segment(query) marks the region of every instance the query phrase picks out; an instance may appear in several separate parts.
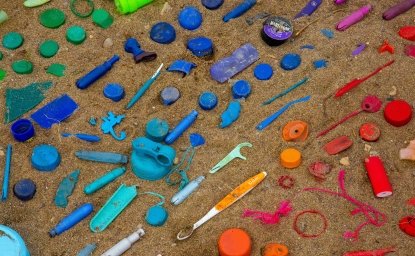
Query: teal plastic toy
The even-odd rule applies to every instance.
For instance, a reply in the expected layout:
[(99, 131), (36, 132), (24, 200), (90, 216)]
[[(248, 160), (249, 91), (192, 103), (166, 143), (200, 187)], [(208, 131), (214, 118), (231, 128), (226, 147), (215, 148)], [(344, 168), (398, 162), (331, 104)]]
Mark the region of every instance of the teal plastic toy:
[(132, 170), (136, 176), (142, 179), (152, 181), (159, 180), (165, 177), (169, 172), (173, 164), (174, 159), (176, 156), (176, 151), (172, 147), (151, 141), (150, 139), (144, 137), (140, 137), (132, 140), (132, 146), (133, 150), (131, 156), (131, 164)]
[(6, 226), (2, 225), (0, 225), (0, 254), (2, 255), (15, 256), (30, 256), (30, 253), (27, 248), (24, 241), (20, 235), (14, 230)]

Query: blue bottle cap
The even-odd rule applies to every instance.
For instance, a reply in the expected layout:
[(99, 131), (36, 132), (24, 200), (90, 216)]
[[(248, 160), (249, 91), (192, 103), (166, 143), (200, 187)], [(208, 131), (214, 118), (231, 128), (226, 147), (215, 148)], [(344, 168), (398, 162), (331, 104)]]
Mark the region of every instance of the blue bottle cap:
[(177, 88), (172, 86), (168, 86), (162, 90), (160, 94), (161, 100), (164, 105), (170, 105), (176, 102), (180, 97), (180, 92)]
[(190, 39), (187, 43), (187, 47), (194, 55), (198, 57), (202, 57), (209, 56), (213, 54), (213, 43), (211, 39), (204, 37), (195, 37), (197, 38)]
[(202, 19), (202, 15), (200, 12), (196, 7), (192, 6), (187, 6), (179, 13), (178, 20), (180, 25), (184, 28), (190, 30), (194, 30), (198, 28), (199, 28), (202, 23), (203, 17)]
[(117, 84), (107, 84), (103, 91), (105, 97), (112, 100), (112, 101), (117, 102), (124, 98), (125, 94), (124, 89), (121, 85)]
[(13, 256), (30, 256), (30, 254), (26, 246), (24, 241), (20, 235), (14, 230), (6, 226), (0, 224), (0, 251), (2, 255)]
[(148, 224), (152, 226), (162, 226), (166, 221), (168, 217), (168, 213), (166, 209), (163, 206), (157, 205), (156, 206), (150, 207), (148, 210), (146, 214), (146, 218), (145, 218)]
[(285, 70), (293, 70), (297, 68), (301, 63), (301, 59), (300, 55), (292, 53), (291, 53), (284, 55), (284, 56), (281, 61), (280, 66)]
[(35, 134), (34, 126), (33, 125), (31, 121), (27, 119), (20, 119), (15, 122), (11, 126), (10, 130), (13, 136), (17, 141), (22, 142), (26, 141), (32, 138)]
[(246, 98), (250, 95), (251, 91), (251, 87), (248, 81), (244, 80), (240, 80), (236, 82), (235, 82), (233, 86), (232, 87), (232, 94), (234, 99), (245, 98)]
[(218, 9), (224, 2), (224, 0), (202, 0), (202, 5), (208, 9), (213, 10)]
[(36, 192), (36, 185), (32, 180), (28, 179), (22, 179), (15, 184), (13, 188), (14, 195), (19, 199), (23, 201), (27, 201), (33, 198)]
[(169, 126), (167, 122), (164, 120), (157, 118), (152, 118), (146, 125), (145, 131), (146, 135), (146, 137), (156, 142), (162, 142), (167, 135), (169, 130)]
[(210, 92), (206, 91), (208, 92), (203, 92), (199, 97), (199, 106), (204, 110), (211, 110), (215, 108), (218, 102), (218, 98), (217, 97), (213, 92)]
[(273, 73), (273, 70), (271, 65), (265, 63), (261, 63), (256, 66), (254, 70), (254, 76), (259, 80), (268, 80), (272, 77)]
[(58, 151), (54, 146), (45, 144), (40, 144), (33, 149), (32, 153), (31, 162), (33, 167), (38, 170), (48, 172), (52, 171), (56, 169), (60, 163), (61, 159), (61, 157)]
[(176, 36), (176, 33), (174, 27), (170, 24), (166, 22), (159, 22), (153, 26), (150, 32), (150, 38), (154, 41), (161, 44), (167, 44), (171, 43), (175, 40)]

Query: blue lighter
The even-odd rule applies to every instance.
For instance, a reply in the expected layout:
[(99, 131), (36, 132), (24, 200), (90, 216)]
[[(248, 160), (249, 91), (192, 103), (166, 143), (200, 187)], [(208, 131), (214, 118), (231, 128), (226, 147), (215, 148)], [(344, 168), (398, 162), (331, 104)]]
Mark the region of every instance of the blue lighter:
[(102, 64), (98, 66), (84, 76), (77, 80), (76, 82), (76, 86), (80, 89), (85, 89), (95, 82), (97, 80), (108, 72), (117, 61), (119, 61), (120, 57), (118, 55), (114, 55), (112, 58), (106, 61)]
[(78, 208), (76, 209), (64, 218), (52, 229), (49, 232), (50, 237), (54, 237), (57, 235), (59, 235), (67, 230), (71, 228), (80, 222), (93, 212), (93, 205), (90, 203), (85, 203)]
[(195, 122), (196, 118), (197, 120), (198, 113), (196, 110), (192, 110), (191, 113), (184, 118), (182, 120), (173, 130), (169, 132), (164, 141), (165, 141), (165, 143), (169, 145), (173, 143)]
[(232, 19), (240, 17), (242, 15), (250, 9), (256, 4), (256, 0), (244, 0), (244, 1), (232, 10), (226, 14), (223, 18), (223, 22), (227, 22)]

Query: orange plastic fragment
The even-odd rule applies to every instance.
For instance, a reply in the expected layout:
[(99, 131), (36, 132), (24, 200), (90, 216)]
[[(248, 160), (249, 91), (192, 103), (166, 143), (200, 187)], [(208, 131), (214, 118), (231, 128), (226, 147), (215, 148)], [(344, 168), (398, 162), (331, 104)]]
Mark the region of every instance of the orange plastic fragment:
[(304, 141), (307, 139), (309, 131), (308, 128), (308, 124), (302, 121), (297, 120), (295, 121), (291, 121), (287, 123), (284, 127), (282, 132), (282, 136), (285, 141)]
[(275, 243), (270, 243), (265, 246), (262, 251), (262, 256), (288, 256), (289, 251), (286, 245)]
[(379, 47), (378, 51), (379, 53), (388, 52), (392, 54), (394, 54), (394, 48), (391, 44), (390, 45), (386, 39), (380, 47)]

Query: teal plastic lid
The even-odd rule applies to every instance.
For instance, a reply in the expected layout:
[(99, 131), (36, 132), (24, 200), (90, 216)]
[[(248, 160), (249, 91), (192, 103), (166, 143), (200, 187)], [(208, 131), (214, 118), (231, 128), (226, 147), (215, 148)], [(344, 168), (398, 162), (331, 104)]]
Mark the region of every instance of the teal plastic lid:
[(59, 46), (57, 42), (53, 40), (45, 40), (39, 47), (39, 52), (42, 57), (47, 58), (53, 57), (58, 51), (59, 50)]
[(61, 157), (58, 151), (54, 146), (45, 144), (42, 144), (35, 147), (32, 152), (31, 162), (33, 167), (38, 170), (41, 171), (48, 172), (52, 171), (56, 169), (60, 163), (61, 159)]
[(57, 28), (64, 24), (66, 18), (64, 12), (58, 9), (54, 8), (49, 8), (51, 9), (47, 9), (40, 14), (39, 17), (40, 22), (44, 27), (51, 28)]
[(166, 209), (163, 206), (157, 205), (148, 209), (147, 213), (146, 214), (146, 218), (145, 218), (147, 223), (152, 226), (162, 226), (166, 221), (168, 217), (168, 213)]
[(82, 43), (86, 38), (86, 33), (84, 29), (82, 27), (78, 26), (72, 26), (68, 28), (66, 32), (66, 39), (71, 43), (77, 45)]
[(14, 230), (6, 226), (0, 224), (0, 249), (1, 255), (14, 256), (30, 256), (30, 254), (26, 246), (24, 241), (20, 235)]
[(7, 33), (3, 38), (2, 43), (3, 47), (8, 49), (13, 50), (19, 48), (23, 43), (24, 39), (22, 35), (20, 33), (16, 32), (9, 32), (11, 33)]
[(12, 63), (12, 67), (13, 71), (14, 71), (18, 74), (29, 74), (33, 72), (33, 66), (32, 62), (25, 60), (17, 60)]

